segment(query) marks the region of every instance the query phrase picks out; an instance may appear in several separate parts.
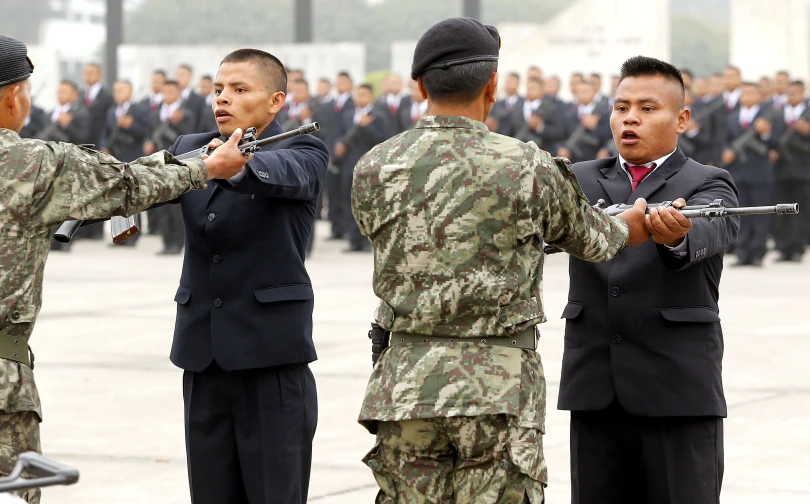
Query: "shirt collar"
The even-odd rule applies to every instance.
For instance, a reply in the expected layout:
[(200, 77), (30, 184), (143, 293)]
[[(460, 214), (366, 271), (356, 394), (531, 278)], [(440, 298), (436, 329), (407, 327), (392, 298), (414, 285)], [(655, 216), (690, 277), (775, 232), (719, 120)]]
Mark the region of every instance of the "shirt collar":
[[(644, 166), (649, 167), (655, 164), (655, 168), (649, 173), (652, 173), (663, 165), (666, 161), (669, 158), (675, 153), (675, 149), (673, 151), (666, 155), (650, 162), (639, 165), (632, 165), (635, 166)], [(619, 154), (618, 158), (621, 167), (630, 179), (631, 183), (633, 179), (627, 168), (628, 162)]]
[(471, 129), (489, 132), (488, 128), (484, 123), (460, 116), (440, 116), (430, 115), (422, 118), (415, 124), (415, 129), (448, 128), (454, 128)]
[(194, 89), (190, 86), (189, 86), (182, 91), (182, 96), (183, 100), (185, 100), (189, 97), (193, 90)]

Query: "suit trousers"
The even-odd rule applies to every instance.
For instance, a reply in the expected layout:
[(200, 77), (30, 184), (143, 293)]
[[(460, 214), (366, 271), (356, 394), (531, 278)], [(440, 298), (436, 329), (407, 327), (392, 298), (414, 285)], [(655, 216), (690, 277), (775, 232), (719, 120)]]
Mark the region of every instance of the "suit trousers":
[(314, 378), (307, 364), (297, 364), (250, 370), (225, 371), (214, 363), (200, 373), (185, 371), (183, 377), (187, 461), (192, 504), (306, 504), (312, 457), (312, 446), (317, 420), (317, 398)]
[(341, 193), (340, 197), (342, 210), (341, 209), (343, 224), (342, 229), (348, 240), (350, 247), (357, 248), (369, 246), (368, 239), (360, 233), (359, 227), (353, 215), (351, 207), (351, 194), (353, 181), (354, 165), (349, 166), (345, 165), (341, 172)]
[[(740, 261), (745, 262), (763, 259), (767, 250), (767, 242), (769, 235), (772, 215), (751, 215), (741, 217), (739, 233), (734, 246), (734, 252)], [(773, 184), (769, 182), (740, 182), (736, 184), (738, 190), (740, 206), (763, 206), (772, 205)]]
[(629, 414), (614, 400), (605, 410), (584, 412), (572, 410), (570, 437), (572, 504), (718, 504), (723, 476), (723, 420), (719, 417), (640, 417)]
[(179, 204), (168, 204), (158, 208), (160, 209), (162, 219), (160, 223), (160, 231), (163, 238), (164, 249), (172, 249), (170, 248), (181, 249), (184, 245), (185, 231), (182, 210)]
[(343, 209), (341, 205), (342, 186), (341, 185), (341, 169), (338, 165), (330, 164), (327, 169), (324, 183), (327, 195), (328, 206), (327, 213), (327, 217), (331, 224), (331, 230), (332, 236), (339, 236), (344, 234)]
[[(776, 241), (776, 248), (784, 255), (798, 254), (803, 255), (806, 244), (810, 243), (810, 219), (800, 213), (799, 215), (775, 217), (774, 226), (774, 237)], [(800, 212), (810, 211), (810, 182), (801, 180), (781, 180), (776, 182), (774, 189), (775, 203), (798, 203)]]

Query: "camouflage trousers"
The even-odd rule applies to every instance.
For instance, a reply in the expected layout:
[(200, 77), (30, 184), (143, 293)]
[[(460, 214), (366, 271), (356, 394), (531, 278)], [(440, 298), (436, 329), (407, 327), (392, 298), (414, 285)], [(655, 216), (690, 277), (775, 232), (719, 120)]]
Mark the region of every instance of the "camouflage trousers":
[[(37, 413), (32, 411), (23, 411), (11, 413), (0, 412), (0, 475), (8, 476), (16, 464), (17, 457), (21, 452), (32, 451), (41, 452), (40, 437), (40, 419)], [(40, 504), (40, 489), (30, 489), (15, 493), (31, 504)]]
[(380, 488), (375, 504), (502, 504), (543, 504), (546, 470), (542, 449), (542, 431), (514, 426), (514, 418), (503, 415), (489, 415), (477, 417), (455, 417), (379, 422), (375, 447), (362, 460), (371, 469)]

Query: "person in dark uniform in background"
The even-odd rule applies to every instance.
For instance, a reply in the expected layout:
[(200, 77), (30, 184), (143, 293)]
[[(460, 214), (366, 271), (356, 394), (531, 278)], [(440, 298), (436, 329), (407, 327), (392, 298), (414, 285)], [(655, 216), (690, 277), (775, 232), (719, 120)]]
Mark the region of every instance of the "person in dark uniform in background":
[(201, 132), (216, 131), (218, 127), (216, 121), (212, 108), (213, 96), (213, 80), (212, 76), (206, 74), (201, 77), (199, 83), (198, 83), (197, 94), (204, 99), (205, 105), (201, 110), (201, 116), (198, 122), (198, 128)]
[[(100, 146), (102, 150), (125, 162), (131, 162), (143, 155), (143, 144), (150, 131), (149, 120), (149, 109), (137, 104), (132, 101), (133, 90), (131, 82), (127, 80), (119, 80), (113, 84), (113, 95), (114, 105), (109, 109), (106, 119), (105, 129), (102, 133)], [(117, 245), (112, 243), (112, 246), (123, 246), (134, 247), (141, 235), (137, 232), (134, 236)], [(135, 216), (137, 227), (141, 228), (140, 214)]]
[(598, 153), (610, 138), (610, 124), (609, 119), (610, 111), (607, 107), (600, 108), (595, 99), (596, 91), (592, 82), (584, 81), (577, 86), (577, 103), (575, 107), (569, 108), (565, 115), (566, 123), (566, 138), (557, 152), (558, 156), (565, 157), (574, 162), (596, 159)]
[(413, 129), (417, 122), (428, 113), (428, 101), (422, 95), (419, 89), (417, 81), (411, 80), (409, 82), (409, 88), (410, 94), (408, 97), (408, 106), (406, 110), (401, 109), (400, 112), (403, 113), (403, 120), (407, 125), (408, 130)]
[(485, 123), (491, 131), (506, 135), (511, 137), (511, 126), (509, 118), (514, 110), (520, 110), (523, 105), (523, 98), (519, 95), (520, 79), (520, 74), (513, 72), (506, 75), (504, 86), (504, 98), (496, 101), (490, 114), (485, 120)]
[(788, 104), (788, 88), (791, 82), (790, 81), (789, 73), (786, 71), (780, 71), (775, 75), (773, 93), (770, 101), (775, 107), (780, 108)]
[(393, 73), (385, 77), (383, 84), (383, 94), (378, 100), (376, 106), (379, 110), (388, 111), (386, 119), (389, 129), (388, 137), (401, 133), (407, 129), (407, 123), (403, 123), (400, 111), (408, 103), (403, 101), (405, 98), (402, 92), (403, 88), (402, 78), (399, 74)]
[(343, 138), (352, 126), (355, 108), (352, 93), (354, 85), (351, 77), (348, 72), (343, 71), (338, 73), (335, 84), (337, 93), (332, 102), (331, 116), (326, 124), (329, 125), (331, 163), (327, 172), (325, 183), (328, 193), (328, 216), (331, 226), (331, 234), (328, 240), (344, 240), (347, 229), (345, 229), (346, 219), (351, 217), (349, 209), (342, 204), (343, 198), (343, 185), (341, 181), (341, 173), (344, 163), (336, 153), (336, 145), (341, 142)]
[(205, 132), (207, 124), (204, 112), (206, 105), (205, 98), (196, 93), (192, 84), (193, 70), (191, 66), (187, 64), (180, 64), (175, 71), (175, 80), (180, 87), (182, 103), (183, 107), (191, 111), (195, 119), (194, 132)]
[[(168, 149), (176, 140), (180, 136), (196, 132), (197, 119), (192, 110), (184, 106), (181, 100), (181, 88), (179, 82), (170, 80), (165, 82), (163, 89), (161, 106), (150, 114), (150, 136), (144, 144), (144, 154), (149, 155), (157, 150)], [(176, 205), (166, 205), (160, 207), (149, 209), (146, 214), (151, 222), (156, 222), (163, 239), (163, 249), (157, 253), (160, 255), (175, 255), (181, 253), (184, 243), (184, 229), (182, 213)]]
[[(776, 114), (775, 129), (781, 133), (773, 159), (777, 160), (775, 167), (774, 197), (777, 202), (797, 202), (800, 209), (810, 209), (810, 107), (804, 100), (805, 86), (803, 81), (795, 81), (789, 84), (787, 91), (788, 100), (781, 109), (781, 113)], [(788, 216), (774, 220), (774, 236), (780, 256), (777, 260), (781, 262), (801, 262), (810, 232), (810, 219), (796, 216)]]
[[(309, 134), (262, 147), (237, 177), (208, 184), (208, 189), (178, 200), (185, 218), (188, 240), (177, 295), (177, 315), (170, 360), (183, 371), (187, 460), (192, 504), (250, 503), (255, 504), (306, 504), (318, 407), (314, 378), (307, 364), (317, 359), (312, 337), (313, 290), (304, 263), (306, 242), (314, 224), (315, 203), (326, 170), (328, 154), (324, 143)], [(254, 49), (240, 49), (224, 57), (216, 76), (214, 106), (220, 131), (179, 137), (169, 151), (178, 154), (221, 142), (239, 128), (257, 127), (259, 139), (283, 132), (275, 117), (285, 102), (286, 77), (283, 65), (273, 55)]]
[[(738, 106), (729, 113), (726, 146), (721, 160), (732, 176), (738, 190), (740, 206), (764, 206), (772, 204), (774, 175), (772, 161), (767, 150), (777, 147), (779, 132), (773, 130), (773, 115), (770, 109), (763, 106), (761, 91), (755, 83), (747, 82), (740, 87)], [(752, 215), (742, 219), (739, 235), (733, 249), (739, 261), (733, 266), (753, 266), (760, 267), (766, 252), (771, 220), (769, 215)], [(752, 137), (751, 141), (737, 151), (732, 147), (741, 136)], [(756, 151), (755, 144), (765, 146), (762, 153)]]
[(552, 152), (558, 148), (560, 143), (565, 137), (566, 128), (564, 120), (557, 106), (553, 100), (544, 98), (543, 82), (535, 78), (529, 78), (527, 82), (526, 95), (521, 108), (513, 110), (510, 117), (511, 123), (510, 130), (513, 137), (524, 142), (532, 141), (542, 150)]
[[(689, 87), (685, 87), (685, 109), (690, 111), (690, 118), (687, 123), (685, 132), (679, 136), (678, 144), (685, 155), (702, 164), (707, 164), (713, 160), (716, 149), (714, 144), (715, 136), (711, 119), (713, 112), (709, 105), (701, 101), (696, 101), (693, 93)], [(718, 101), (716, 106), (719, 110), (722, 103)]]
[[(721, 378), (723, 339), (718, 312), (718, 290), (724, 250), (736, 238), (740, 218), (686, 219), (676, 209), (650, 210), (646, 225), (654, 240), (626, 250), (607, 264), (593, 264), (571, 257), (569, 299), (562, 316), (567, 321), (558, 408), (571, 411), (570, 437), (572, 504), (718, 504), (723, 474), (723, 418), (727, 413)], [(683, 81), (676, 67), (652, 58), (636, 57), (624, 62), (610, 122), (619, 157), (575, 164), (572, 168), (591, 204), (603, 198), (607, 205), (631, 203), (638, 198), (677, 202), (676, 206), (706, 204), (722, 198), (728, 206), (738, 206), (734, 185), (727, 170), (705, 166), (687, 158), (677, 147), (678, 136), (686, 130), (690, 113), (684, 109)]]
[(594, 99), (597, 105), (597, 109), (610, 109), (610, 97), (604, 95), (602, 87), (602, 76), (598, 73), (591, 73), (589, 79), (593, 86), (596, 92)]
[(555, 76), (551, 76), (550, 78), (544, 81), (544, 91), (545, 95), (544, 99), (551, 99), (558, 107), (562, 113), (565, 109), (564, 105), (568, 105), (563, 100), (559, 98), (559, 94), (561, 87), (561, 83), (559, 77)]
[(143, 108), (152, 112), (158, 109), (162, 102), (162, 92), (166, 79), (166, 75), (165, 71), (159, 69), (153, 71), (151, 77), (151, 89), (148, 95), (139, 102), (139, 103)]
[(356, 89), (354, 96), (354, 114), (351, 120), (351, 127), (336, 145), (334, 154), (341, 171), (341, 202), (344, 224), (343, 228), (346, 232), (349, 246), (344, 252), (366, 252), (371, 250), (370, 242), (361, 234), (351, 211), (351, 192), (354, 168), (360, 158), (375, 146), (388, 138), (387, 112), (379, 107), (375, 108), (373, 90), (369, 84), (363, 84)]
[[(86, 86), (83, 93), (84, 105), (87, 107), (90, 119), (89, 122), (89, 142), (97, 146), (101, 144), (101, 140), (105, 127), (108, 110), (114, 105), (114, 101), (111, 92), (107, 89), (103, 87), (101, 67), (95, 63), (91, 63), (84, 66), (83, 71), (83, 79)], [(96, 229), (100, 229), (102, 226), (90, 226), (90, 228)]]
[(49, 119), (47, 114), (43, 109), (32, 104), (29, 115), (26, 119), (23, 127), (19, 134), (21, 138), (36, 138), (37, 133), (38, 133), (48, 125)]

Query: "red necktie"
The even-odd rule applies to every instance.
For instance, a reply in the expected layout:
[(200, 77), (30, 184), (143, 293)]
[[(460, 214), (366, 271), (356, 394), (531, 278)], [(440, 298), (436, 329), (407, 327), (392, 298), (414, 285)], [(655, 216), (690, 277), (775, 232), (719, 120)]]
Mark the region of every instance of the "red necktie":
[(92, 103), (91, 97), (88, 95), (87, 94), (85, 101), (87, 106), (90, 106)]
[(335, 103), (335, 110), (339, 113), (342, 108), (342, 106), (339, 101), (336, 100)]
[(650, 167), (644, 166), (627, 165), (627, 169), (631, 175), (633, 180), (632, 183), (632, 191), (634, 191), (643, 179), (648, 175), (655, 169), (656, 165), (654, 162)]
[(746, 129), (749, 127), (750, 123), (748, 120), (743, 120), (742, 122), (741, 120), (741, 125), (742, 129)]
[(793, 127), (794, 123), (795, 125), (795, 120), (791, 119), (791, 120), (787, 122), (788, 127)]
[(392, 105), (389, 105), (389, 110), (391, 114), (391, 115), (395, 115), (397, 112), (397, 108), (394, 104), (390, 104)]

